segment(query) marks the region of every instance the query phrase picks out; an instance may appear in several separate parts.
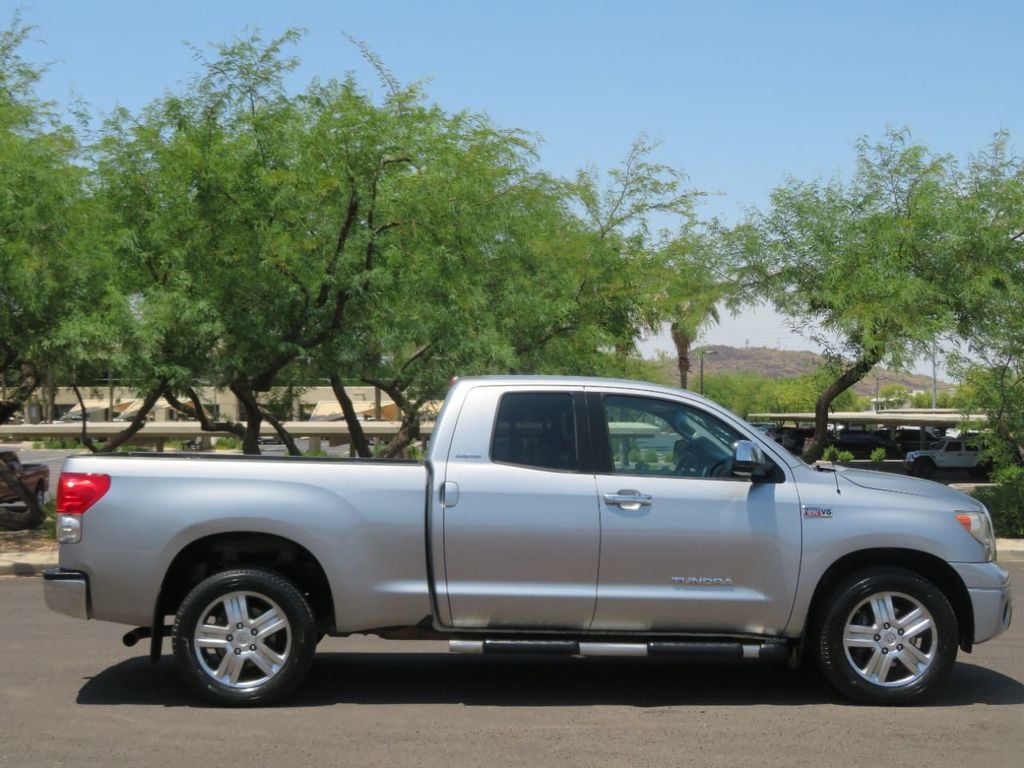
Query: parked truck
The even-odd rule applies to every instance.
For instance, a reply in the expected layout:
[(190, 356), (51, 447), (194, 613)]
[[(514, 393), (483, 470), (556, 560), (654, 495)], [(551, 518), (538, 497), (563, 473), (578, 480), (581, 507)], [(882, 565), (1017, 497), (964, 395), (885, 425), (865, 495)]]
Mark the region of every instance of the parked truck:
[(745, 422), (701, 396), (650, 384), (589, 378), (486, 377), (459, 380), (450, 390), (434, 428), (426, 462), (200, 455), (105, 455), (68, 458), (58, 490), (60, 568), (44, 574), (45, 598), (52, 609), (69, 615), (137, 626), (124, 637), (127, 645), (147, 636), (155, 660), (168, 633), (179, 672), (196, 692), (216, 702), (242, 705), (278, 701), (303, 680), (320, 637), (364, 633), (397, 639), (446, 639), (453, 652), (675, 657), (681, 660), (798, 660), (811, 655), (837, 690), (863, 703), (901, 704), (919, 701), (946, 677), (958, 653), (997, 636), (1011, 624), (1010, 576), (998, 563), (990, 517), (979, 501), (935, 483), (901, 476), (805, 464)]
[[(0, 461), (7, 465), (30, 494), (34, 495), (40, 507), (44, 504), (47, 491), (49, 487), (49, 468), (44, 464), (22, 464), (15, 451), (1, 451), (0, 456)], [(0, 476), (0, 503), (18, 502), (21, 498), (16, 488), (12, 487)]]

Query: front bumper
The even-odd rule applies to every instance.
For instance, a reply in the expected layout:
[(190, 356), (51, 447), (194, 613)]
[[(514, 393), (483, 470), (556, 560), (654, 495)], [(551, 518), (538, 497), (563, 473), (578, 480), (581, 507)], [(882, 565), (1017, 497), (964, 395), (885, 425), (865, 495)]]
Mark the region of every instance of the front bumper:
[(85, 573), (55, 568), (43, 572), (44, 597), (47, 607), (56, 612), (82, 619), (87, 619), (91, 618), (88, 577)]
[(1009, 628), (1012, 618), (1012, 593), (1009, 573), (996, 562), (989, 563), (955, 563), (951, 564), (963, 580), (971, 600), (974, 622), (974, 644), (981, 643), (994, 638)]

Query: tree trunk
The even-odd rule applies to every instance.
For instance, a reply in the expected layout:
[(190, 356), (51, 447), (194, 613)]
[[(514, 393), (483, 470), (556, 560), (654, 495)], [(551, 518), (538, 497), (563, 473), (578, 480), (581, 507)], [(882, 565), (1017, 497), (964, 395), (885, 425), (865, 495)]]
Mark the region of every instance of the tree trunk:
[(12, 467), (8, 465), (6, 461), (0, 458), (0, 478), (10, 489), (14, 491), (25, 505), (25, 510), (0, 508), (0, 527), (9, 530), (23, 530), (39, 528), (44, 520), (43, 512), (34, 495), (21, 481)]
[(862, 358), (848, 368), (844, 369), (835, 381), (820, 394), (815, 405), (815, 431), (810, 443), (801, 458), (808, 463), (813, 463), (821, 457), (827, 445), (827, 430), (829, 410), (834, 399), (866, 376), (878, 362), (878, 358), (866, 359)]
[(418, 408), (410, 414), (403, 411), (402, 421), (397, 435), (388, 443), (384, 454), (385, 458), (402, 458), (411, 443), (421, 437), (419, 412)]
[(251, 388), (246, 382), (236, 382), (230, 383), (229, 388), (238, 399), (245, 417), (245, 425), (243, 437), (243, 453), (249, 455), (257, 455), (261, 453), (259, 446), (259, 439), (261, 423), (263, 419), (263, 412)]
[(202, 406), (201, 399), (194, 388), (188, 388), (186, 393), (191, 401), (191, 405), (181, 402), (170, 390), (165, 390), (164, 397), (173, 408), (180, 413), (199, 421), (201, 429), (205, 432), (229, 432), (240, 439), (244, 438), (245, 430), (244, 425), (228, 420), (212, 421)]
[(302, 452), (297, 446), (294, 439), (284, 426), (282, 422), (271, 412), (261, 407), (262, 415), (273, 427), (286, 446), (289, 455), (294, 456), (301, 456)]
[(32, 395), (37, 386), (38, 380), (32, 369), (27, 366), (21, 366), (21, 379), (17, 386), (12, 388), (9, 384), (5, 387), (4, 399), (0, 400), (0, 425), (7, 423)]
[(350, 439), (357, 455), (363, 458), (372, 458), (372, 452), (359, 419), (356, 413), (352, 402), (339, 377), (335, 374), (331, 374), (329, 378), (333, 392), (341, 407), (350, 435)]
[(690, 354), (690, 348), (693, 340), (691, 335), (681, 324), (674, 322), (671, 327), (671, 336), (677, 352), (677, 361), (680, 384), (680, 387), (684, 389), (688, 388), (688, 374), (691, 369)]
[[(147, 417), (166, 386), (166, 382), (160, 382), (157, 386), (148, 392), (140, 408), (126, 429), (109, 439), (97, 452), (102, 453), (110, 453), (128, 441), (144, 427)], [(83, 429), (86, 422), (83, 421)]]

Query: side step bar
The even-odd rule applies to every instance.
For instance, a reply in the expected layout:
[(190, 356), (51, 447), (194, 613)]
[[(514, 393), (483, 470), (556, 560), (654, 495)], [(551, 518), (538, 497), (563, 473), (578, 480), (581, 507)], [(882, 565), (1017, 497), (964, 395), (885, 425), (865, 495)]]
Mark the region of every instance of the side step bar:
[(790, 653), (790, 644), (782, 639), (753, 643), (737, 641), (645, 642), (630, 643), (624, 642), (598, 642), (567, 640), (449, 640), (449, 652), (464, 654), (485, 654), (545, 655), (596, 657), (673, 657), (686, 659), (727, 661), (743, 659), (784, 660)]

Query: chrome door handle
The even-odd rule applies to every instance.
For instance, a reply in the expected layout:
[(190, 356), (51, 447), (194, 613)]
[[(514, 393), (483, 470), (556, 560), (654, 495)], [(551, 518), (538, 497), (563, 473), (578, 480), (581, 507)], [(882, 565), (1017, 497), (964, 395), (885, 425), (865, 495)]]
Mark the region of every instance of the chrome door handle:
[(643, 507), (648, 507), (652, 506), (652, 496), (632, 490), (621, 490), (616, 493), (604, 494), (604, 503), (610, 506), (617, 506), (626, 511), (636, 511)]

